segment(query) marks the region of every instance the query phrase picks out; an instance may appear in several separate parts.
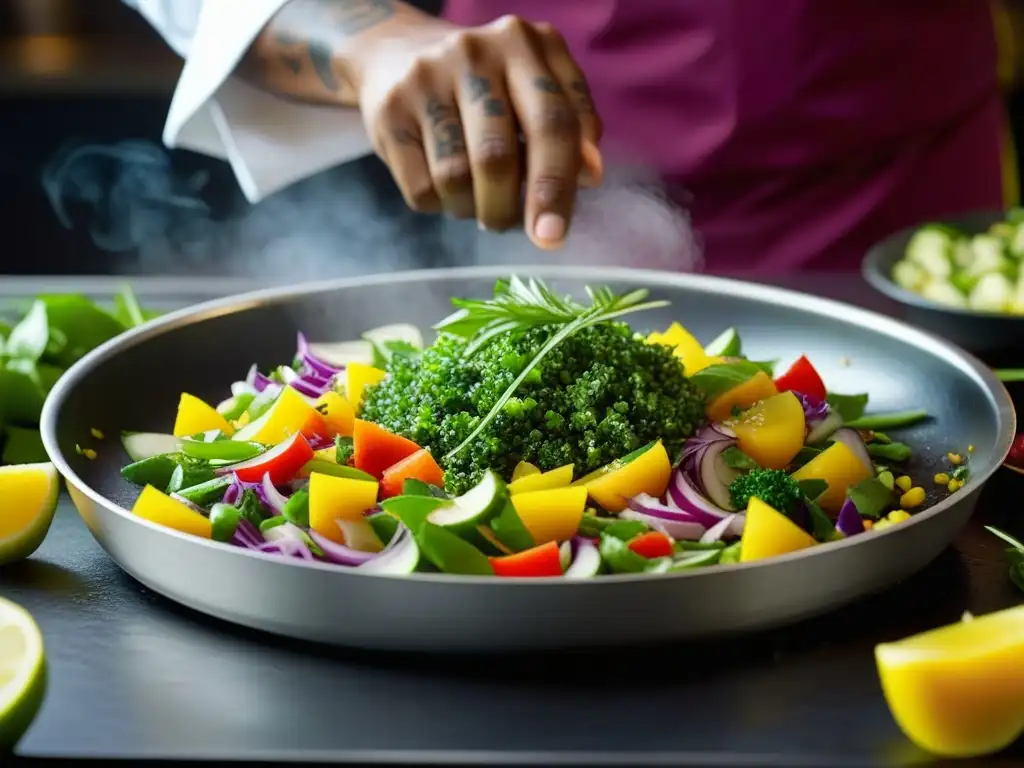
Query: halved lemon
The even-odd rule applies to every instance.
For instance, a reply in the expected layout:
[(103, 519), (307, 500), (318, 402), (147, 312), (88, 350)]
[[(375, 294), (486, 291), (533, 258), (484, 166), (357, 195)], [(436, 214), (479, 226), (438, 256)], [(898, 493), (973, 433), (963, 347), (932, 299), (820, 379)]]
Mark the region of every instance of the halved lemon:
[(46, 668), (43, 641), (39, 628), (29, 613), (14, 603), (0, 597), (0, 754), (11, 751), (31, 724), (40, 707), (45, 694), (46, 682)]
[(897, 723), (909, 739), (930, 752), (945, 757), (970, 757), (998, 751), (1015, 741), (1024, 728), (1024, 605), (975, 618), (967, 614), (961, 622), (890, 643), (876, 645), (875, 655), (884, 695)]
[(27, 558), (39, 547), (48, 532), (57, 504), (61, 478), (52, 463), (0, 466), (0, 565)]

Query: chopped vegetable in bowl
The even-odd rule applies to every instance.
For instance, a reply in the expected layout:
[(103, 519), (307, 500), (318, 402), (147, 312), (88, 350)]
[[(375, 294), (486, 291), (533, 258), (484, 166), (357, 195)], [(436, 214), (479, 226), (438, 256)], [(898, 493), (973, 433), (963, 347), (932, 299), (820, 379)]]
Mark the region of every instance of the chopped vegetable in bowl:
[[(265, 373), (253, 366), (216, 407), (183, 392), (171, 434), (127, 433), (121, 439), (131, 461), (121, 474), (143, 489), (132, 512), (159, 525), (267, 555), (385, 574), (422, 572), (505, 577), (591, 578), (604, 574), (667, 573), (764, 559), (898, 524), (924, 505), (926, 492), (901, 470), (912, 450), (886, 433), (928, 418), (921, 410), (865, 416), (868, 395), (832, 393), (806, 356), (778, 375), (773, 364), (746, 359), (738, 330), (730, 328), (705, 347), (678, 323), (644, 337), (622, 320), (629, 314), (667, 304), (647, 300), (646, 290), (618, 296), (606, 288), (591, 290), (589, 305), (555, 295), (540, 281), (500, 280), (489, 300), (453, 299), (457, 312), (437, 324), (438, 338), (427, 347), (418, 328), (390, 325), (349, 343), (310, 344), (300, 332), (294, 361)], [(968, 479), (963, 462), (947, 489), (954, 493)]]
[(1024, 270), (1019, 269), (1024, 254), (1024, 209), (1013, 209), (1007, 212), (1003, 220), (992, 224), (985, 232), (970, 235), (946, 224), (930, 224), (920, 227), (910, 239), (903, 257), (892, 267), (892, 279), (898, 285), (929, 300), (945, 306), (993, 313), (1024, 314)]

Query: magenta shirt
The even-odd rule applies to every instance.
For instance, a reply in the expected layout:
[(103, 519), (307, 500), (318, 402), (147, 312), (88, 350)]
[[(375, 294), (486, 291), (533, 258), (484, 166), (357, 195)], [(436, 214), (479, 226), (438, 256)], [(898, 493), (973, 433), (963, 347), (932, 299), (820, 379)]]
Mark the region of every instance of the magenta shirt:
[(558, 27), (587, 76), (607, 130), (602, 146), (608, 162), (624, 157), (656, 166), (668, 183), (680, 189), (705, 248), (707, 267), (714, 271), (781, 271), (804, 268), (851, 268), (871, 244), (895, 230), (925, 220), (975, 209), (1002, 207), (1003, 111), (997, 83), (994, 25), (987, 0), (447, 0), (446, 16), (461, 25), (480, 25), (509, 12)]

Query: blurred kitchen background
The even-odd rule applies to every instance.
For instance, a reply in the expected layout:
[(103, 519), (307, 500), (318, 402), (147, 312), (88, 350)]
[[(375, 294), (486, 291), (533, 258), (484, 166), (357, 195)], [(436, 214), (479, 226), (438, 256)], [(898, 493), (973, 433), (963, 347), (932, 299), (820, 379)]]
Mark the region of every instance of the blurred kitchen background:
[[(245, 202), (227, 165), (186, 152), (167, 153), (159, 140), (181, 62), (140, 17), (117, 0), (0, 0), (0, 132), (5, 150), (0, 155), (0, 205), (7, 223), (0, 274), (211, 274), (272, 277), (285, 283), (358, 272), (485, 262), (532, 261), (538, 257), (521, 237), (480, 234), (472, 223), (446, 221), (408, 212), (382, 164), (370, 157), (307, 180), (253, 208)], [(628, 196), (611, 200), (618, 221), (630, 221), (648, 235), (660, 227), (665, 250), (691, 247), (676, 215)], [(618, 226), (554, 258), (587, 262), (616, 261), (630, 244), (629, 233)], [(1024, 113), (1012, 63), (1003, 72), (1019, 145)], [(441, 0), (420, 0), (421, 8), (436, 8)]]

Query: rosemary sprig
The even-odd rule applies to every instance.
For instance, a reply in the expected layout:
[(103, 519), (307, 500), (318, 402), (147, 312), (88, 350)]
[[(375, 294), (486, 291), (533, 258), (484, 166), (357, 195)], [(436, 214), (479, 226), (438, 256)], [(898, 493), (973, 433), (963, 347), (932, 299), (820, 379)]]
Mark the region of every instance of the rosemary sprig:
[(462, 443), (445, 456), (447, 460), (461, 452), (487, 428), (522, 383), (547, 355), (563, 341), (582, 329), (614, 320), (624, 315), (669, 305), (665, 300), (646, 301), (648, 290), (640, 289), (618, 296), (607, 287), (586, 289), (592, 303), (587, 307), (567, 297), (554, 294), (541, 280), (531, 279), (525, 282), (513, 275), (509, 280), (498, 280), (495, 286), (493, 300), (452, 299), (457, 311), (434, 326), (436, 330), (459, 336), (467, 340), (466, 355), (472, 355), (497, 336), (538, 326), (560, 326), (526, 366)]

